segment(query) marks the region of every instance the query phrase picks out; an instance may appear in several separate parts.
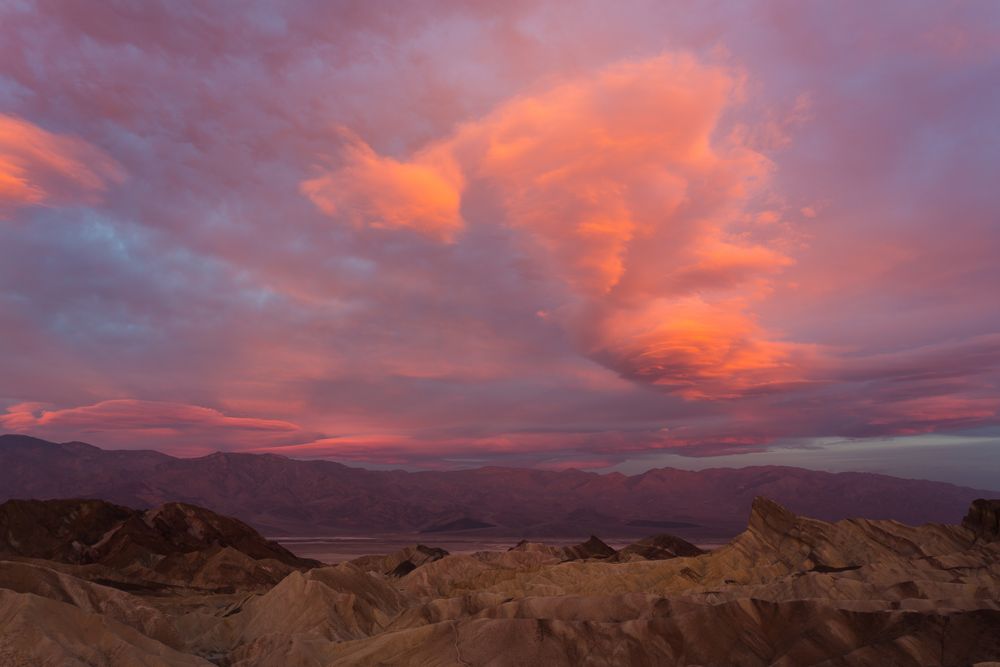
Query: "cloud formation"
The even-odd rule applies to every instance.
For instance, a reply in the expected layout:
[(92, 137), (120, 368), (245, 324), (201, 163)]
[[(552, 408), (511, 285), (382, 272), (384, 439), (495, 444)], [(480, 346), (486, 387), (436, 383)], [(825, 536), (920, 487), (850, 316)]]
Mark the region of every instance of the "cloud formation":
[[(519, 249), (548, 276), (566, 287), (568, 299), (556, 307), (557, 317), (590, 356), (629, 377), (693, 397), (727, 396), (796, 378), (793, 345), (769, 340), (748, 309), (755, 294), (766, 290), (769, 278), (793, 261), (778, 249), (746, 238), (735, 221), (754, 215), (750, 199), (764, 188), (771, 166), (768, 159), (748, 146), (738, 131), (717, 138), (720, 117), (740, 94), (740, 77), (724, 68), (702, 65), (688, 55), (661, 55), (650, 59), (620, 63), (587, 77), (579, 77), (539, 93), (515, 98), (482, 118), (462, 123), (450, 137), (428, 144), (406, 162), (380, 156), (354, 138), (347, 152), (345, 165), (303, 183), (303, 190), (326, 214), (378, 228), (412, 228), (447, 242), (465, 225), (500, 222), (515, 232)], [(470, 200), (485, 191), (498, 202), (498, 218), (465, 220), (459, 213), (463, 184)]]
[(16, 207), (43, 204), (83, 203), (92, 204), (112, 184), (121, 182), (124, 177), (123, 170), (113, 159), (97, 148), (75, 137), (51, 133), (25, 120), (13, 116), (0, 114), (0, 216), (7, 215)]
[(626, 463), (636, 469), (667, 451), (698, 457), (808, 446), (817, 439), (905, 437), (991, 432), (1000, 425), (999, 283), (994, 134), (1000, 99), (991, 86), (1000, 63), (997, 8), (989, 3), (840, 3), (836, 8), (777, 0), (734, 6), (632, 0), (626, 3), (421, 3), (420, 7), (300, 3), (288, 7), (247, 0), (237, 16), (223, 4), (74, 5), (31, 1), (0, 6), (0, 402), (5, 428), (63, 439), (182, 452), (251, 448), (377, 464), (434, 467), (507, 463), (553, 467)]
[(302, 191), (326, 214), (346, 221), (358, 227), (366, 226), (378, 229), (411, 229), (443, 241), (451, 241), (463, 225), (460, 214), (461, 176), (446, 156), (430, 150), (404, 163), (391, 158), (378, 156), (371, 148), (345, 130), (346, 145), (342, 152), (343, 167), (302, 182)]
[(56, 409), (40, 404), (19, 404), (8, 407), (5, 414), (0, 414), (0, 425), (7, 431), (33, 433), (60, 441), (68, 439), (84, 439), (96, 435), (108, 445), (126, 448), (164, 448), (186, 455), (200, 455), (222, 450), (281, 445), (310, 438), (296, 425), (286, 421), (230, 416), (213, 409), (183, 404), (125, 399), (116, 399), (79, 407)]

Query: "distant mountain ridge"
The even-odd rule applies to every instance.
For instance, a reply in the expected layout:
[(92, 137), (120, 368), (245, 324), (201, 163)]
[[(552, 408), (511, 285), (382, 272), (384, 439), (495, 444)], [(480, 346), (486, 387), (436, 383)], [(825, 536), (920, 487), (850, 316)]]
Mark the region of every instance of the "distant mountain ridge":
[(300, 461), (272, 454), (218, 453), (194, 459), (177, 458), (155, 451), (105, 450), (81, 442), (53, 443), (23, 435), (0, 435), (0, 499), (98, 498), (131, 507), (152, 507), (169, 502), (190, 503), (239, 518), (268, 535), (363, 534), (419, 531), (446, 525), (462, 527), (492, 524), (490, 528), (470, 528), (482, 534), (529, 536), (644, 535), (649, 525), (677, 525), (673, 532), (695, 538), (732, 536), (743, 529), (753, 497), (767, 495), (793, 511), (826, 520), (854, 517), (892, 519), (912, 524), (956, 521), (976, 498), (996, 496), (996, 492), (869, 473), (831, 473), (777, 466), (691, 471), (663, 468), (632, 476), (566, 470), (561, 472), (496, 467), (440, 472), (373, 471), (326, 461)]

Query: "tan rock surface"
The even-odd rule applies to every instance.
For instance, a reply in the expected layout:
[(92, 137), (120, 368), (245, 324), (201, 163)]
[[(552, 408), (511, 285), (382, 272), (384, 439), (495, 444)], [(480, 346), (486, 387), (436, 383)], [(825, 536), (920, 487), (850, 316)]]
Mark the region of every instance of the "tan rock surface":
[(32, 594), (0, 589), (0, 664), (11, 667), (209, 667), (211, 663), (199, 657), (178, 651), (104, 615), (87, 612), (76, 606)]
[(83, 611), (102, 615), (109, 619), (132, 627), (150, 637), (174, 647), (179, 647), (182, 643), (172, 620), (139, 597), (119, 590), (76, 578), (70, 575), (37, 565), (23, 562), (0, 561), (0, 588), (17, 593), (32, 594), (72, 605)]

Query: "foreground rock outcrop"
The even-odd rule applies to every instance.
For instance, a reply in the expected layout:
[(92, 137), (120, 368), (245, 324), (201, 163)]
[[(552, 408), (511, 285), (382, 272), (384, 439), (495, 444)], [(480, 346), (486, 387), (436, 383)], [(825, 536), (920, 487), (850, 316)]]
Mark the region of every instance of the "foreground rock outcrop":
[(76, 576), (123, 587), (158, 588), (169, 586), (206, 589), (271, 586), (296, 569), (317, 566), (318, 562), (300, 558), (275, 542), (265, 539), (244, 523), (193, 505), (170, 503), (145, 511), (135, 510), (99, 500), (10, 500), (0, 505), (0, 558), (44, 560)]
[[(232, 593), (187, 588), (123, 591), (77, 577), (73, 569), (93, 566), (38, 559), (0, 562), (0, 664), (219, 665), (251, 667), (271, 665), (858, 665), (972, 665), (1000, 660), (1000, 544), (993, 531), (996, 501), (975, 503), (963, 524), (910, 526), (892, 521), (853, 519), (830, 523), (793, 514), (777, 503), (759, 497), (752, 505), (747, 529), (725, 546), (708, 552), (669, 535), (659, 535), (616, 550), (594, 537), (570, 548), (523, 542), (510, 550), (457, 554), (419, 545), (385, 556), (373, 556), (338, 565), (292, 569), (268, 589), (234, 583)], [(199, 534), (197, 512), (181, 513), (164, 524), (174, 526), (168, 534)], [(55, 540), (46, 547), (75, 558), (78, 551)], [(118, 516), (114, 508), (95, 507), (96, 514)]]
[(1000, 541), (1000, 500), (994, 500), (976, 499), (972, 504), (967, 514), (962, 522), (962, 526), (972, 531), (978, 540), (986, 542)]

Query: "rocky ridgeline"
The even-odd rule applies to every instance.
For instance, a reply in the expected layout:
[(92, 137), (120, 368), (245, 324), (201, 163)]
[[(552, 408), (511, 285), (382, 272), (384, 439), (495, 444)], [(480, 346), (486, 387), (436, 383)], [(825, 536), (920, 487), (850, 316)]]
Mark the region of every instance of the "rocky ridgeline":
[(75, 567), (66, 569), (82, 576), (127, 588), (137, 586), (156, 587), (205, 588), (209, 589), (272, 585), (295, 569), (317, 566), (318, 562), (299, 558), (279, 544), (265, 539), (244, 523), (193, 505), (170, 503), (145, 511), (131, 509), (100, 500), (10, 500), (0, 505), (0, 558), (38, 559)]

